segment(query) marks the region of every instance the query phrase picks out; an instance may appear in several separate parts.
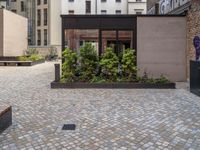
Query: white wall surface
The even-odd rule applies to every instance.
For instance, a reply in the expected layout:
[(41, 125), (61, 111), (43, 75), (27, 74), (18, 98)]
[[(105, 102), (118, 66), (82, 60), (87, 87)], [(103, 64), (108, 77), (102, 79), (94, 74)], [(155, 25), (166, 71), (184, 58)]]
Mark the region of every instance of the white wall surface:
[(137, 62), (139, 70), (139, 75), (142, 76), (146, 71), (150, 77), (158, 77), (161, 75), (163, 75), (172, 81), (187, 81), (186, 66), (186, 47), (187, 49), (186, 43), (187, 39), (186, 34), (186, 17), (138, 17), (137, 20)]
[(11, 12), (4, 9), (3, 12), (3, 44), (3, 56), (20, 56), (24, 54), (24, 50), (26, 50), (28, 46), (28, 20), (25, 18), (16, 14)]
[(50, 45), (55, 46), (61, 45), (61, 16), (60, 18), (61, 12), (61, 3), (57, 2), (57, 0), (52, 0), (50, 1), (49, 10), (52, 10), (50, 11), (49, 12), (49, 39)]
[[(116, 0), (108, 0), (105, 2), (101, 2), (101, 0), (97, 0), (97, 9), (96, 6), (96, 0), (91, 0), (91, 14), (96, 14), (96, 8), (97, 10), (97, 14), (101, 14), (101, 10), (105, 10), (108, 12), (105, 14), (116, 14), (116, 10), (121, 10), (121, 14), (135, 14), (135, 13), (134, 9), (138, 7), (139, 9), (143, 9), (145, 14), (146, 12), (146, 6), (147, 8), (146, 0), (142, 0), (142, 2), (136, 2), (136, 0), (121, 0), (121, 2), (116, 2)], [(62, 0), (62, 14), (68, 14), (69, 10), (74, 10), (74, 14), (84, 14), (86, 13), (85, 10), (86, 7), (85, 0), (74, 0), (74, 2), (70, 2), (67, 0)]]

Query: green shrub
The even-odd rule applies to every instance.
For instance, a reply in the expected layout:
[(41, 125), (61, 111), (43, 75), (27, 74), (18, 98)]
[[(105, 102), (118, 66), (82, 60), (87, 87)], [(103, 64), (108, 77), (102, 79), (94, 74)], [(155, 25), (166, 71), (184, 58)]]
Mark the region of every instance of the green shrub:
[(81, 76), (80, 77), (82, 81), (89, 81), (97, 74), (98, 70), (98, 56), (96, 51), (94, 47), (91, 43), (86, 43), (82, 48), (81, 46), (80, 53), (80, 68), (81, 74), (80, 74)]
[(147, 73), (145, 72), (143, 76), (144, 77), (137, 77), (137, 80), (136, 81), (140, 83), (144, 83), (155, 84), (161, 84), (170, 83), (170, 82), (167, 78), (162, 75), (158, 78), (149, 78)]
[(46, 59), (50, 61), (56, 59), (57, 59), (58, 55), (57, 48), (56, 47), (52, 47), (49, 49), (49, 53), (46, 57)]
[(75, 77), (76, 72), (77, 62), (77, 54), (71, 50), (67, 48), (67, 49), (64, 50), (62, 54), (64, 61), (64, 63), (62, 65), (62, 77), (61, 81), (66, 82), (72, 82), (76, 80), (76, 75)]
[(25, 56), (38, 55), (38, 51), (34, 48), (28, 48), (25, 52)]
[(130, 49), (126, 49), (123, 54), (121, 64), (123, 79), (124, 77), (127, 81), (131, 81), (135, 80), (137, 71), (136, 62), (136, 60), (135, 51)]
[(19, 56), (18, 59), (18, 61), (29, 61), (27, 56)]
[(36, 54), (31, 55), (29, 58), (28, 56), (28, 60), (33, 61), (35, 61), (43, 59), (42, 57)]
[(112, 81), (116, 81), (118, 76), (118, 72), (119, 60), (115, 53), (113, 52), (112, 48), (108, 48), (104, 51), (106, 52), (103, 54), (101, 61), (100, 59), (101, 73), (102, 77), (103, 77), (107, 80)]
[(22, 56), (18, 57), (18, 60), (21, 61), (35, 61), (43, 59), (44, 58), (38, 55), (34, 54), (30, 56)]
[(100, 76), (94, 76), (92, 80), (91, 79), (91, 83), (105, 83), (107, 81)]
[(170, 82), (167, 78), (162, 75), (160, 77), (156, 79), (156, 83), (164, 84), (165, 83), (169, 83)]

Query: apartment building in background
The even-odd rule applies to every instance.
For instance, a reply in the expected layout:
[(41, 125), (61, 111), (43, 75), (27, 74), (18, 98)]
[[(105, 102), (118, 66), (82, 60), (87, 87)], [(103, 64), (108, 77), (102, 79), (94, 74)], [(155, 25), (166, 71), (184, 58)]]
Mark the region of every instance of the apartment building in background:
[(60, 18), (61, 12), (61, 1), (59, 0), (36, 0), (36, 45), (35, 45), (39, 51), (43, 55), (47, 55), (48, 51), (53, 47), (57, 49), (60, 56), (61, 50), (61, 16)]
[(35, 45), (36, 43), (36, 38), (35, 33), (36, 25), (35, 27), (36, 22), (35, 17), (36, 13), (35, 12), (36, 8), (35, 10), (35, 0), (7, 0), (8, 6), (8, 8), (7, 9), (15, 13), (25, 17), (28, 18), (28, 41), (29, 45)]
[[(148, 9), (148, 14), (155, 14), (155, 10), (156, 10), (155, 5), (157, 2), (158, 7), (157, 7), (159, 14), (185, 14), (186, 11), (188, 11), (191, 5), (191, 0), (157, 0), (159, 1), (154, 0), (154, 1), (155, 2), (153, 6), (149, 8)], [(150, 0), (152, 1), (153, 1), (153, 0)]]
[(8, 4), (7, 0), (0, 0), (0, 8), (7, 8)]
[(62, 14), (146, 14), (147, 8), (147, 0), (62, 0)]
[(61, 19), (60, 15), (73, 14), (79, 14), (86, 15), (84, 14), (98, 15), (102, 15), (106, 14), (111, 15), (118, 14), (116, 15), (125, 14), (146, 14), (147, 10), (147, 0), (7, 0), (9, 5), (8, 9), (13, 12), (28, 18), (29, 24), (28, 30), (29, 36), (29, 45), (33, 46), (46, 55), (46, 51), (50, 49), (48, 48), (55, 47), (59, 52), (61, 49)]
[(36, 0), (36, 45), (40, 52), (41, 50), (44, 55), (46, 50), (44, 49), (49, 49), (49, 48), (54, 47), (59, 51), (57, 52), (61, 53), (61, 19), (60, 15), (73, 14), (90, 15), (94, 15), (109, 14), (113, 14), (111, 15), (118, 14), (146, 14), (147, 9), (146, 6), (146, 0)]

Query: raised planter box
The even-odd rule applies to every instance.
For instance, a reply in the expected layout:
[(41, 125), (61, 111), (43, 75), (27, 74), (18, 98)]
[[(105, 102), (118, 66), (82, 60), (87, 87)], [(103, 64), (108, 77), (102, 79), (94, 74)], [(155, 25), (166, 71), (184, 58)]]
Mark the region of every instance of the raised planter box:
[(1, 61), (0, 59), (0, 66), (31, 66), (43, 63), (46, 61), (43, 59), (42, 60), (32, 61), (22, 61), (8, 60), (3, 60)]
[(200, 96), (200, 62), (196, 61), (190, 61), (190, 90), (192, 93), (197, 95)]
[(12, 123), (12, 107), (8, 105), (0, 103), (0, 133), (2, 132), (9, 127)]
[(55, 64), (55, 81), (51, 82), (51, 87), (52, 89), (67, 88), (69, 89), (80, 88), (84, 89), (89, 88), (98, 88), (115, 89), (175, 89), (176, 86), (175, 83), (157, 84), (140, 83), (126, 82), (106, 83), (86, 83), (80, 82), (68, 83), (64, 83), (60, 82), (60, 64)]
[(115, 89), (175, 89), (175, 83), (158, 84), (154, 84), (140, 83), (65, 83), (57, 82), (53, 81), (55, 82), (51, 82), (51, 87), (52, 89), (67, 88), (71, 89), (78, 88), (82, 89), (87, 88), (98, 88)]

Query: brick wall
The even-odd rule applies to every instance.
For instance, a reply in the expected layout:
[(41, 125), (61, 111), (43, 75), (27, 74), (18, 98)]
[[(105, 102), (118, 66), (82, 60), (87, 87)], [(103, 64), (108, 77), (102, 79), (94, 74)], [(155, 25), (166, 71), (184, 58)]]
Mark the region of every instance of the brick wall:
[(187, 40), (188, 38), (187, 43), (188, 47), (187, 48), (187, 56), (188, 64), (187, 62), (188, 68), (187, 66), (188, 70), (188, 78), (189, 76), (189, 61), (191, 60), (195, 60), (195, 49), (193, 45), (193, 40), (194, 36), (198, 35), (199, 37), (200, 35), (200, 0), (191, 0), (192, 3), (191, 8), (188, 12), (187, 17)]

